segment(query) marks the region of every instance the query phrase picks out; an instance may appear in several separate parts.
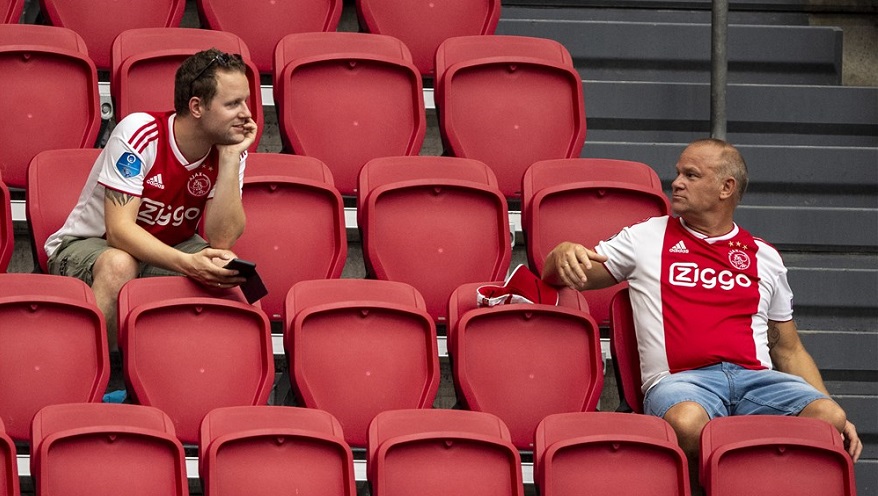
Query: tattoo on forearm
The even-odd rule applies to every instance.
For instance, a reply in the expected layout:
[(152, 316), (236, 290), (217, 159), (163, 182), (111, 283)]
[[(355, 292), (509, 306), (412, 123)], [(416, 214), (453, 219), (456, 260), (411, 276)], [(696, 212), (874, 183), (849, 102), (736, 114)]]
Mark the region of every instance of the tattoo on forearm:
[(769, 350), (773, 349), (777, 344), (779, 340), (780, 336), (780, 332), (776, 324), (769, 324), (768, 329), (768, 344)]
[(117, 206), (124, 206), (131, 202), (135, 197), (132, 195), (108, 189), (105, 193), (105, 196)]

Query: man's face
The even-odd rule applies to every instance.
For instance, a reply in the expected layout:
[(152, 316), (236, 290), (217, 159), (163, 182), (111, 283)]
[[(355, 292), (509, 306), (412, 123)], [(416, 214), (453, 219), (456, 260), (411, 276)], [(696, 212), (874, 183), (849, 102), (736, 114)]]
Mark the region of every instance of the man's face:
[(717, 147), (706, 145), (694, 145), (685, 149), (681, 155), (676, 166), (677, 175), (671, 186), (672, 190), (671, 206), (674, 213), (685, 218), (687, 214), (700, 214), (715, 209), (719, 204), (722, 191), (722, 182), (718, 176), (717, 165), (721, 150)]
[(216, 145), (230, 145), (240, 143), (245, 139), (243, 126), (253, 117), (246, 103), (250, 94), (248, 81), (244, 73), (219, 70), (216, 72), (217, 90), (215, 96), (204, 108), (201, 121), (202, 127)]

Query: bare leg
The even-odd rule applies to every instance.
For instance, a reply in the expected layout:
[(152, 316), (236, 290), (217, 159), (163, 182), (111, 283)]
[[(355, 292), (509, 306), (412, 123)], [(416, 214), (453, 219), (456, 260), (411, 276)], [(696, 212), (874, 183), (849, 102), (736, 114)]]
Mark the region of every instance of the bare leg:
[(96, 298), (98, 306), (104, 314), (107, 325), (108, 342), (110, 351), (118, 350), (117, 337), (118, 328), (117, 315), (117, 303), (119, 291), (124, 284), (137, 277), (139, 262), (126, 252), (111, 248), (100, 255), (95, 263), (93, 271), (94, 278), (92, 288)]
[(693, 495), (702, 494), (699, 479), (699, 462), (700, 440), (701, 433), (704, 427), (710, 419), (708, 414), (702, 406), (694, 402), (681, 402), (670, 408), (663, 417), (673, 428), (677, 436), (679, 445), (686, 455), (689, 463), (690, 487)]
[(839, 432), (843, 431), (846, 421), (846, 415), (842, 408), (834, 401), (829, 399), (818, 399), (807, 405), (799, 414), (799, 416), (820, 419), (832, 424)]

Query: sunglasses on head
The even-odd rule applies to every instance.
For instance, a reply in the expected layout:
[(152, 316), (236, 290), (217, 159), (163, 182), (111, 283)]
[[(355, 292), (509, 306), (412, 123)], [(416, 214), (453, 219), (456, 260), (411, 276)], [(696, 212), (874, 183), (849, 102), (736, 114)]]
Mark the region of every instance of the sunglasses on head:
[(243, 60), (240, 54), (233, 54), (219, 53), (212, 58), (193, 78), (190, 83), (190, 95), (193, 95), (194, 83), (200, 79), (214, 64), (218, 64), (221, 67), (228, 67), (233, 60), (239, 61)]

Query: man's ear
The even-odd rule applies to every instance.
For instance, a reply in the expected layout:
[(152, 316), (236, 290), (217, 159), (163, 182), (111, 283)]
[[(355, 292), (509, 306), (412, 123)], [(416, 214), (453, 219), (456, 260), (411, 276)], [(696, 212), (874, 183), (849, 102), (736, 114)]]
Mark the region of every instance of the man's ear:
[(189, 99), (188, 106), (190, 115), (196, 118), (200, 118), (204, 110), (203, 100), (199, 97), (194, 96)]
[(722, 183), (722, 188), (720, 194), (722, 199), (727, 199), (734, 196), (737, 190), (737, 183), (735, 179), (731, 176), (724, 179)]

